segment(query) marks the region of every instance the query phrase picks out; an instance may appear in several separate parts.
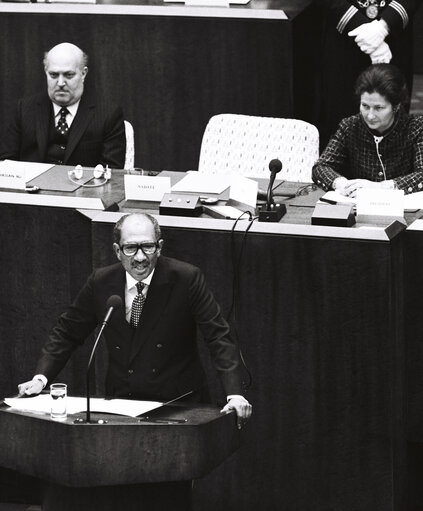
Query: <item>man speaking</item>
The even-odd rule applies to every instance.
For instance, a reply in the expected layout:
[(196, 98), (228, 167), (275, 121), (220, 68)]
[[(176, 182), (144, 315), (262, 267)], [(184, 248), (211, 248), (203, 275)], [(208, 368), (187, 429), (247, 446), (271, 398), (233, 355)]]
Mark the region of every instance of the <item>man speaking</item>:
[(223, 410), (235, 409), (239, 428), (251, 416), (251, 406), (242, 395), (240, 353), (229, 334), (229, 329), (211, 292), (206, 286), (202, 272), (192, 265), (161, 255), (163, 244), (159, 225), (154, 217), (140, 213), (124, 216), (118, 221), (113, 232), (113, 248), (120, 263), (96, 270), (91, 275), (73, 303), (59, 319), (44, 347), (33, 379), (18, 386), (20, 395), (38, 394), (48, 382), (54, 379), (66, 363), (74, 349), (81, 344), (103, 319), (107, 311), (108, 297), (115, 295), (121, 297), (125, 306), (113, 312), (104, 333), (109, 355), (109, 363), (106, 379), (106, 392), (108, 396), (131, 399), (167, 401), (191, 391), (199, 402), (205, 399), (205, 376), (201, 366), (196, 340), (197, 328), (201, 332), (227, 396), (227, 403)]
[(88, 93), (84, 93), (84, 85), (88, 70), (88, 57), (82, 50), (73, 44), (64, 42), (53, 47), (44, 57), (44, 68), (47, 80), (47, 92), (19, 100), (14, 118), (0, 144), (0, 160), (7, 159), (68, 165), (81, 165), (93, 167), (100, 164), (114, 168), (124, 168), (126, 144), (123, 115), (120, 107), (105, 104), (97, 98), (90, 97)]

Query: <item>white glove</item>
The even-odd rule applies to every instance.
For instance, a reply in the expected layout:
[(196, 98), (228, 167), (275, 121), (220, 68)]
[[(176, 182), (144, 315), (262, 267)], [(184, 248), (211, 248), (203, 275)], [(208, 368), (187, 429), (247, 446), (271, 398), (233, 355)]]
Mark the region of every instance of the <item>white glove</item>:
[(387, 26), (385, 22), (380, 20), (375, 20), (371, 22), (363, 24), (348, 33), (349, 36), (354, 38), (361, 51), (367, 54), (370, 54), (378, 48), (385, 39), (388, 34)]
[(382, 43), (375, 51), (370, 54), (370, 59), (371, 57), (372, 64), (384, 63), (388, 63), (390, 62), (392, 58), (392, 54), (388, 44), (386, 42), (382, 42)]

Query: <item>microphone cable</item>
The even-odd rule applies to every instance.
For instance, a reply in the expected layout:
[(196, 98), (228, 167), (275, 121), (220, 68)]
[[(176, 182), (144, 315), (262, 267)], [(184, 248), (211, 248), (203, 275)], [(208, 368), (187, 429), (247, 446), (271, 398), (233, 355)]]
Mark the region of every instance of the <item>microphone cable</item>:
[[(248, 233), (254, 222), (259, 217), (254, 217), (250, 211), (245, 211), (235, 221), (231, 229), (231, 255), (233, 276), (232, 283), (232, 301), (227, 316), (228, 324), (232, 317), (234, 339), (237, 345), (242, 363), (246, 371), (248, 378), (246, 383), (242, 383), (247, 390), (252, 384), (252, 375), (245, 361), (245, 359), (241, 349), (239, 332), (237, 324), (238, 320), (237, 314), (237, 310), (239, 299), (239, 270), (243, 256), (245, 244)], [(248, 213), (248, 225), (242, 236), (241, 245), (238, 256), (236, 258), (235, 235), (235, 228), (241, 218)]]

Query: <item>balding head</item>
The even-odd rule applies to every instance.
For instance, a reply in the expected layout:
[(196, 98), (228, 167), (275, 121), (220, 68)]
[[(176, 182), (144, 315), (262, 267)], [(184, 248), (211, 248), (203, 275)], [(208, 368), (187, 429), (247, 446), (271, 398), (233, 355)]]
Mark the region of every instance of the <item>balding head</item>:
[(52, 101), (60, 106), (68, 106), (77, 102), (83, 94), (85, 77), (88, 71), (87, 63), (89, 59), (84, 52), (74, 44), (65, 42), (55, 46), (45, 54), (44, 61), (44, 66), (47, 78), (48, 95)]

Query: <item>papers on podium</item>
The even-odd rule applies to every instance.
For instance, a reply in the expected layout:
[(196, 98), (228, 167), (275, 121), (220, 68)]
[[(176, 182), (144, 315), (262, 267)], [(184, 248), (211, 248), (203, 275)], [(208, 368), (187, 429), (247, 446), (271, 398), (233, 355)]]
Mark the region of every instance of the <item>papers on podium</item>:
[[(142, 414), (162, 406), (163, 402), (147, 401), (142, 401), (119, 399), (112, 399), (108, 400), (100, 398), (90, 398), (90, 408), (91, 412), (109, 413), (135, 417)], [(51, 398), (49, 394), (42, 394), (33, 397), (13, 398), (5, 398), (4, 401), (7, 405), (17, 410), (42, 414), (50, 414), (51, 406)], [(87, 398), (81, 397), (73, 397), (67, 396), (67, 414), (73, 414), (86, 411)]]

